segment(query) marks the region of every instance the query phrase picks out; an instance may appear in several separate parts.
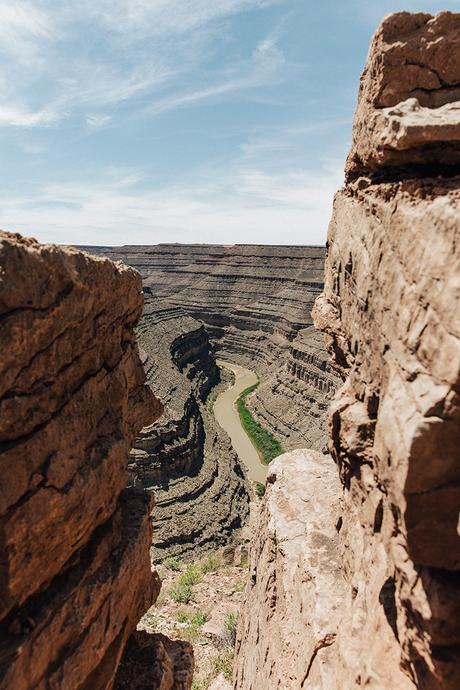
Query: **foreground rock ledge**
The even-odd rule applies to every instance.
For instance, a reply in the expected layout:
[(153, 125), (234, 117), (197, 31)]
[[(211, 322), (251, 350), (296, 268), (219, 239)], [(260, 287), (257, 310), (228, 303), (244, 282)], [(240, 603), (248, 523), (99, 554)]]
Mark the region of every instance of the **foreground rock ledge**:
[(330, 457), (310, 450), (297, 450), (280, 456), (271, 463), (267, 479), (267, 489), (251, 551), (249, 581), (239, 629), (236, 650), (237, 660), (235, 688), (243, 690), (262, 688), (273, 690), (293, 690), (302, 687), (336, 688), (334, 681), (335, 665), (331, 662), (337, 651), (333, 648), (338, 631), (339, 611), (344, 594), (345, 583), (341, 572), (338, 533), (341, 488), (335, 465)]
[(36, 241), (0, 232), (0, 554), (1, 597), (0, 602), (0, 689), (7, 690), (62, 688), (85, 690), (109, 690), (113, 686), (116, 670), (127, 639), (160, 590), (158, 578), (151, 570), (149, 555), (151, 539), (148, 500), (142, 492), (126, 489), (128, 451), (141, 428), (158, 418), (162, 406), (145, 386), (133, 330), (142, 310), (141, 280), (134, 270), (69, 249), (39, 245)]

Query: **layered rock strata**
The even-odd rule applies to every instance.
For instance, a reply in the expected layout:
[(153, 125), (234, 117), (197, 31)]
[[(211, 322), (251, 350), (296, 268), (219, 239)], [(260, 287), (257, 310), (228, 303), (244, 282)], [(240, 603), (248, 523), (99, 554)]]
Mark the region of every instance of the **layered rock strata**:
[(211, 407), (206, 404), (207, 394), (221, 379), (205, 326), (181, 310), (154, 297), (150, 289), (146, 288), (145, 307), (137, 332), (148, 383), (155, 388), (165, 407), (165, 412), (159, 421), (143, 429), (135, 444), (131, 457), (130, 470), (133, 480), (155, 493), (155, 510), (153, 518), (153, 556), (155, 560), (171, 555), (178, 555), (226, 543), (244, 523), (248, 514), (249, 502), (244, 472), (227, 436), (215, 421)]
[(158, 417), (163, 407), (144, 384), (145, 377), (138, 354), (133, 328), (142, 312), (141, 276), (128, 267), (72, 250), (64, 250), (6, 233), (0, 233), (0, 465), (0, 566), (1, 586), (0, 609), (0, 689), (76, 688), (80, 690), (108, 690), (113, 687), (116, 670), (126, 642), (143, 614), (157, 596), (160, 586), (157, 574), (151, 571), (149, 552), (151, 537), (148, 494), (138, 489), (126, 489), (128, 451), (141, 428)]
[(129, 246), (118, 248), (91, 248), (114, 258), (121, 259), (141, 272), (144, 284), (173, 307), (179, 307), (204, 324), (220, 357), (254, 369), (264, 383), (251, 398), (252, 411), (257, 419), (282, 441), (286, 449), (306, 444), (319, 449), (325, 445), (327, 404), (339, 380), (327, 358), (323, 345), (312, 328), (311, 309), (323, 286), (324, 248), (250, 245), (219, 246), (205, 245), (159, 245), (154, 246)]
[(277, 438), (281, 439), (285, 449), (297, 447), (307, 444), (313, 449), (322, 450), (327, 447), (327, 413), (328, 405), (338, 385), (338, 373), (329, 361), (323, 338), (312, 326), (300, 330), (276, 363), (270, 367), (269, 371), (260, 374), (260, 385), (248, 399), (248, 406), (256, 419), (266, 428), (270, 429)]
[[(348, 184), (336, 195), (328, 239), (324, 295), (318, 299), (314, 312), (315, 324), (327, 334), (329, 349), (344, 381), (330, 408), (330, 449), (342, 487), (331, 498), (331, 515), (318, 516), (316, 503), (331, 484), (329, 458), (306, 458), (305, 470), (288, 455), (276, 459), (251, 561), (264, 564), (254, 575), (240, 629), (235, 688), (242, 690), (259, 687), (350, 688), (449, 690), (460, 687), (460, 539), (457, 526), (460, 500), (460, 408), (459, 404), (460, 336), (460, 176), (451, 114), (456, 110), (460, 79), (459, 16), (444, 12), (436, 16), (401, 13), (386, 18), (374, 36), (363, 77), (353, 132), (353, 146), (348, 161)], [(387, 106), (404, 113), (408, 98), (420, 98), (418, 139), (394, 144), (395, 126), (382, 110)], [(306, 653), (289, 645), (299, 629), (305, 633)], [(282, 642), (275, 652), (269, 638)], [(430, 125), (437, 118), (442, 134)], [(324, 608), (323, 588), (330, 589)], [(332, 580), (326, 562), (334, 563)], [(284, 686), (278, 679), (285, 673), (288, 680)], [(330, 525), (336, 519), (336, 538)]]

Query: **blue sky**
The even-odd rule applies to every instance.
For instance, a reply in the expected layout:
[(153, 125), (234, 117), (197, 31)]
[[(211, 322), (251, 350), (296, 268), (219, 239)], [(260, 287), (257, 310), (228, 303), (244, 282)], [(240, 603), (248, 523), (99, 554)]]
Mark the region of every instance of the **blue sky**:
[(0, 145), (2, 153), (0, 200), (0, 227), (36, 237), (39, 241), (81, 244), (108, 244), (178, 242), (321, 244), (325, 241), (333, 193), (341, 185), (343, 164), (349, 146), (358, 82), (371, 36), (381, 17), (394, 10), (431, 11), (456, 8), (457, 2), (349, 0), (345, 2), (296, 0), (1, 0), (0, 9)]

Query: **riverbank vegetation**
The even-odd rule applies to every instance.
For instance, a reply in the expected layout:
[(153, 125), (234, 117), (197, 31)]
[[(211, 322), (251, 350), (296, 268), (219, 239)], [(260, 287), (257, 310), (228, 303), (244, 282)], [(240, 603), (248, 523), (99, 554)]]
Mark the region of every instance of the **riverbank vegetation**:
[(244, 390), (236, 401), (236, 405), (240, 420), (242, 425), (266, 465), (276, 457), (284, 452), (280, 442), (269, 432), (260, 425), (254, 418), (246, 405), (247, 397), (259, 386), (258, 382)]

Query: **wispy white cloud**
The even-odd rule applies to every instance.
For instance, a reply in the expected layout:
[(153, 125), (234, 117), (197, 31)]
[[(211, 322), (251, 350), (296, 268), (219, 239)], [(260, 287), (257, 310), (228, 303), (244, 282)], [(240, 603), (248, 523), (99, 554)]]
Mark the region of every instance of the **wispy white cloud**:
[(273, 128), (262, 128), (253, 134), (239, 146), (244, 160), (250, 162), (254, 160), (276, 159), (279, 166), (280, 161), (279, 154), (283, 154), (291, 158), (293, 151), (298, 151), (306, 146), (311, 141), (312, 137), (324, 136), (328, 133), (350, 124), (349, 118), (334, 118), (306, 123), (295, 124)]
[(248, 61), (227, 67), (226, 73), (237, 73), (237, 76), (207, 87), (183, 93), (174, 93), (157, 100), (145, 109), (142, 113), (159, 114), (166, 111), (190, 105), (234, 92), (245, 91), (269, 84), (273, 84), (281, 67), (285, 64), (283, 52), (277, 45), (274, 36), (269, 36), (257, 45)]
[(45, 144), (41, 142), (35, 141), (29, 141), (25, 138), (21, 138), (19, 145), (22, 151), (28, 155), (35, 156), (39, 155), (45, 152), (47, 148)]
[(104, 23), (107, 28), (123, 37), (125, 41), (157, 36), (167, 33), (172, 34), (179, 34), (189, 32), (213, 22), (243, 11), (266, 7), (287, 0), (221, 0), (217, 1), (203, 0), (151, 0), (147, 2), (143, 0), (100, 0), (96, 3), (88, 2), (86, 6), (90, 13)]
[(90, 244), (95, 242), (108, 244), (174, 242), (216, 242), (216, 228), (219, 228), (218, 242), (248, 242), (273, 243), (322, 244), (325, 240), (333, 194), (341, 182), (340, 166), (334, 162), (318, 171), (301, 170), (289, 175), (271, 175), (261, 170), (236, 167), (232, 170), (210, 171), (191, 176), (179, 184), (139, 190), (138, 184), (143, 178), (143, 171), (113, 171), (97, 182), (64, 183), (45, 184), (35, 195), (0, 198), (2, 210), (0, 224), (4, 228), (38, 236), (41, 241)]
[[(112, 107), (105, 115), (113, 117), (118, 106), (146, 95), (153, 97), (162, 90), (170, 92), (157, 98), (150, 109), (144, 109), (145, 114), (153, 114), (247, 88), (259, 82), (264, 71), (275, 71), (283, 57), (272, 37), (262, 41), (248, 60), (202, 73), (190, 92), (179, 91), (177, 79), (194, 69), (207, 55), (203, 47), (209, 40), (209, 31), (217, 32), (224, 41), (226, 28), (220, 21), (236, 13), (251, 9), (259, 9), (284, 0), (221, 0), (217, 3), (210, 0), (109, 0), (73, 2), (66, 0), (29, 1), (23, 0), (4, 0), (0, 6), (0, 51), (6, 58), (0, 68), (0, 126), (29, 127), (49, 126), (75, 114), (81, 114), (83, 120), (92, 128), (99, 126), (101, 121), (94, 119), (94, 109)], [(89, 49), (91, 43), (79, 42), (77, 37), (96, 28), (102, 39), (98, 53)]]
[(316, 209), (330, 203), (334, 191), (341, 185), (343, 180), (342, 165), (337, 163), (333, 165), (324, 165), (319, 173), (307, 170), (294, 171), (281, 174), (270, 174), (264, 171), (256, 169), (245, 169), (241, 170), (237, 187), (239, 194), (265, 204), (273, 206), (294, 208), (307, 210)]
[(89, 114), (86, 118), (87, 125), (91, 128), (98, 129), (105, 126), (111, 121), (112, 117), (111, 115), (97, 114)]
[(2, 0), (0, 7), (0, 53), (11, 56), (17, 61), (23, 62), (27, 60), (36, 59), (43, 41), (48, 41), (54, 37), (56, 29), (51, 17), (32, 3), (19, 0)]
[(0, 105), (0, 125), (8, 125), (18, 127), (24, 127), (28, 128), (38, 126), (49, 126), (57, 121), (60, 117), (60, 112), (51, 104), (43, 108), (36, 111), (32, 111), (17, 105)]

